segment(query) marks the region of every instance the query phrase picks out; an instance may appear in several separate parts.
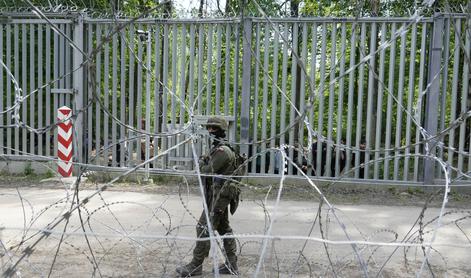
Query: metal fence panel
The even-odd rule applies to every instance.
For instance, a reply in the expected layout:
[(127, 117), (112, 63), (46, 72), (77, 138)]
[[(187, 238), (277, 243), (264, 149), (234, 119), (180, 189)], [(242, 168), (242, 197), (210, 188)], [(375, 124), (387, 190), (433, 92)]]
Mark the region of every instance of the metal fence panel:
[[(48, 24), (43, 20), (22, 20), (12, 19), (5, 22), (0, 29), (0, 53), (3, 58), (0, 73), (0, 146), (2, 154), (27, 157), (30, 159), (34, 156), (56, 156), (55, 148), (51, 143), (54, 132), (51, 126), (55, 121), (54, 116), (59, 104), (52, 101), (72, 85), (65, 80), (70, 80), (72, 48), (63, 40), (63, 46), (59, 49), (59, 35), (51, 36), (51, 25), (57, 26), (57, 32), (62, 32), (66, 35), (70, 35), (72, 20), (53, 20)], [(64, 98), (63, 105), (72, 106), (71, 98)], [(63, 74), (58, 74), (61, 68)]]
[[(444, 143), (437, 150), (437, 158), (448, 162), (452, 167), (453, 178), (461, 178), (471, 168), (470, 149), (470, 118), (465, 114), (469, 109), (469, 63), (470, 35), (465, 17), (444, 16), (413, 22), (407, 19), (370, 19), (344, 20), (316, 18), (310, 19), (265, 19), (182, 21), (174, 20), (162, 21), (145, 19), (135, 22), (106, 20), (85, 18), (84, 51), (90, 55), (86, 72), (86, 120), (84, 134), (88, 163), (115, 167), (131, 167), (164, 153), (145, 167), (183, 167), (189, 169), (193, 168), (188, 122), (192, 119), (199, 123), (208, 115), (222, 114), (230, 120), (229, 139), (240, 143), (239, 148), (256, 156), (251, 163), (250, 172), (261, 174), (280, 173), (279, 156), (273, 149), (288, 144), (287, 156), (311, 176), (401, 181), (422, 181), (425, 170), (432, 174), (431, 178), (444, 178), (443, 173), (436, 163), (424, 161), (424, 127), (434, 134), (432, 123), (436, 123), (438, 138)], [(76, 36), (72, 20), (58, 18), (52, 25), (41, 20), (16, 19), (0, 26), (0, 49), (6, 67), (0, 69), (0, 110), (11, 109), (0, 114), (0, 153), (10, 155), (38, 155), (55, 156), (57, 135), (54, 128), (46, 128), (39, 137), (34, 131), (53, 125), (57, 108), (62, 105), (72, 106), (81, 95), (63, 94), (64, 89), (73, 89), (72, 67), (74, 50), (66, 37)], [(431, 55), (431, 39), (437, 20), (443, 20), (443, 32), (434, 31), (444, 43), (439, 52)], [(438, 108), (434, 117), (425, 112), (426, 99), (431, 92), (437, 93)], [(30, 128), (16, 128), (13, 105), (19, 101), (19, 123)], [(199, 140), (196, 146), (198, 155), (208, 146), (206, 140)], [(287, 167), (287, 174), (301, 174), (296, 167)], [(18, 90), (6, 68), (10, 69), (21, 90)], [(430, 66), (433, 59), (440, 67), (431, 72)]]

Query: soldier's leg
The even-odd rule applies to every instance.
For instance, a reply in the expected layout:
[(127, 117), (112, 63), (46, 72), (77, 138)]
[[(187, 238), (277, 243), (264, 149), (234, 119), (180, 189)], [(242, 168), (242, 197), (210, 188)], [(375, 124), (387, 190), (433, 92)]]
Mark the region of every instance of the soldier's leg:
[[(236, 242), (235, 238), (224, 238), (223, 241), (224, 249), (226, 258), (225, 263), (219, 266), (219, 274), (238, 274), (238, 269), (236, 251), (237, 251)], [(217, 230), (220, 235), (232, 235), (232, 230), (229, 224), (228, 215), (228, 209), (226, 208), (224, 212), (219, 215), (217, 223)]]
[[(196, 244), (195, 248), (193, 252), (193, 258), (192, 262), (196, 264), (202, 264), (205, 258), (208, 256), (210, 248), (210, 242), (209, 240), (206, 240), (202, 241), (197, 241)], [(203, 211), (196, 227), (196, 233), (198, 238), (209, 237), (209, 233), (208, 231), (206, 217), (204, 211)]]
[[(188, 277), (202, 274), (202, 265), (205, 258), (208, 254), (210, 249), (210, 241), (197, 241), (195, 247), (193, 251), (193, 258), (191, 262), (185, 265), (177, 267), (176, 270), (180, 277)], [(208, 237), (208, 232), (206, 226), (206, 218), (203, 210), (203, 212), (201, 216), (196, 227), (196, 233), (198, 238), (204, 237)]]
[[(225, 252), (229, 262), (232, 262), (237, 260), (236, 254), (237, 250), (236, 241), (234, 238), (225, 238), (223, 240)], [(231, 227), (230, 226), (228, 216), (228, 210), (226, 209), (220, 221), (218, 228), (218, 233), (221, 235), (232, 235), (233, 232)]]
[[(221, 189), (220, 194), (216, 199), (214, 210), (214, 215), (218, 217), (216, 222), (214, 225), (214, 229), (217, 230), (220, 235), (232, 234), (232, 230), (229, 224), (229, 213), (228, 207), (232, 198), (234, 197), (231, 191), (232, 187), (227, 186), (222, 190)], [(226, 254), (229, 261), (236, 260), (236, 242), (234, 238), (223, 238), (224, 247)]]

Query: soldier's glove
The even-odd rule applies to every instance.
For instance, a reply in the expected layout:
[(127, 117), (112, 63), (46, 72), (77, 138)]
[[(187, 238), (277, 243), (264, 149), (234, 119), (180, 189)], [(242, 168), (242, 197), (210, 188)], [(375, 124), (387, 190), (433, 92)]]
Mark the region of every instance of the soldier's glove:
[(209, 156), (205, 155), (201, 155), (203, 156), (200, 156), (199, 160), (199, 164), (203, 164), (204, 165), (208, 164), (209, 160)]

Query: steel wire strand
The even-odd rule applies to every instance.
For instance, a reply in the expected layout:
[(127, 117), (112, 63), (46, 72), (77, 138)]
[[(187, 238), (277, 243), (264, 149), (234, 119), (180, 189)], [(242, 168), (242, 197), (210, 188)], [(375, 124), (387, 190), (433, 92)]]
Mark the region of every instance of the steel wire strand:
[[(59, 225), (64, 220), (68, 221), (70, 217), (71, 213), (78, 209), (82, 205), (88, 202), (89, 200), (108, 188), (108, 186), (112, 184), (121, 177), (117, 177), (110, 182), (102, 186), (97, 190), (93, 193), (88, 195), (86, 198), (82, 199), (79, 203), (75, 205), (71, 204), (69, 211), (46, 226), (46, 229), (49, 230), (53, 229)], [(11, 273), (22, 260), (33, 252), (35, 246), (41, 241), (48, 236), (48, 233), (42, 232), (38, 239), (28, 246), (20, 257), (15, 263), (12, 267), (8, 268), (4, 273), (6, 274)], [(138, 168), (145, 164), (145, 162), (136, 167), (127, 171), (123, 175), (127, 175), (133, 172)], [(178, 145), (174, 146), (169, 151), (174, 148), (180, 146)], [(152, 158), (149, 162), (154, 160), (156, 158)], [(61, 233), (65, 235), (65, 230)], [(52, 264), (50, 271), (52, 271)], [(56, 253), (56, 258), (58, 253)], [(184, 143), (187, 141), (183, 141)]]

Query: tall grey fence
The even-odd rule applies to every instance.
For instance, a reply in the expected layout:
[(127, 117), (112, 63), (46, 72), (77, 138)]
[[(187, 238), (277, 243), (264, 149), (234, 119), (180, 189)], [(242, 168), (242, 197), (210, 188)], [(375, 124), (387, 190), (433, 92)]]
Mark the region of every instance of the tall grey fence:
[[(301, 168), (310, 176), (321, 178), (342, 176), (347, 179), (368, 179), (390, 182), (400, 181), (429, 183), (445, 177), (441, 165), (445, 165), (452, 179), (467, 179), (471, 170), (470, 137), (470, 21), (465, 15), (442, 15), (422, 19), (387, 18), (335, 19), (331, 18), (182, 20), (143, 19), (135, 20), (94, 19), (77, 15), (45, 20), (12, 15), (3, 18), (0, 27), (0, 51), (3, 64), (0, 70), (0, 153), (4, 157), (28, 158), (55, 157), (57, 136), (54, 126), (57, 108), (66, 104), (74, 109), (77, 141), (75, 148), (77, 162), (110, 167), (133, 167), (147, 160), (146, 168), (193, 168), (193, 141), (198, 155), (208, 146), (201, 125), (212, 114), (224, 115), (230, 124), (229, 140), (251, 158), (248, 172), (271, 175), (286, 170), (289, 175), (300, 175)], [(280, 148), (299, 167), (280, 165)]]

